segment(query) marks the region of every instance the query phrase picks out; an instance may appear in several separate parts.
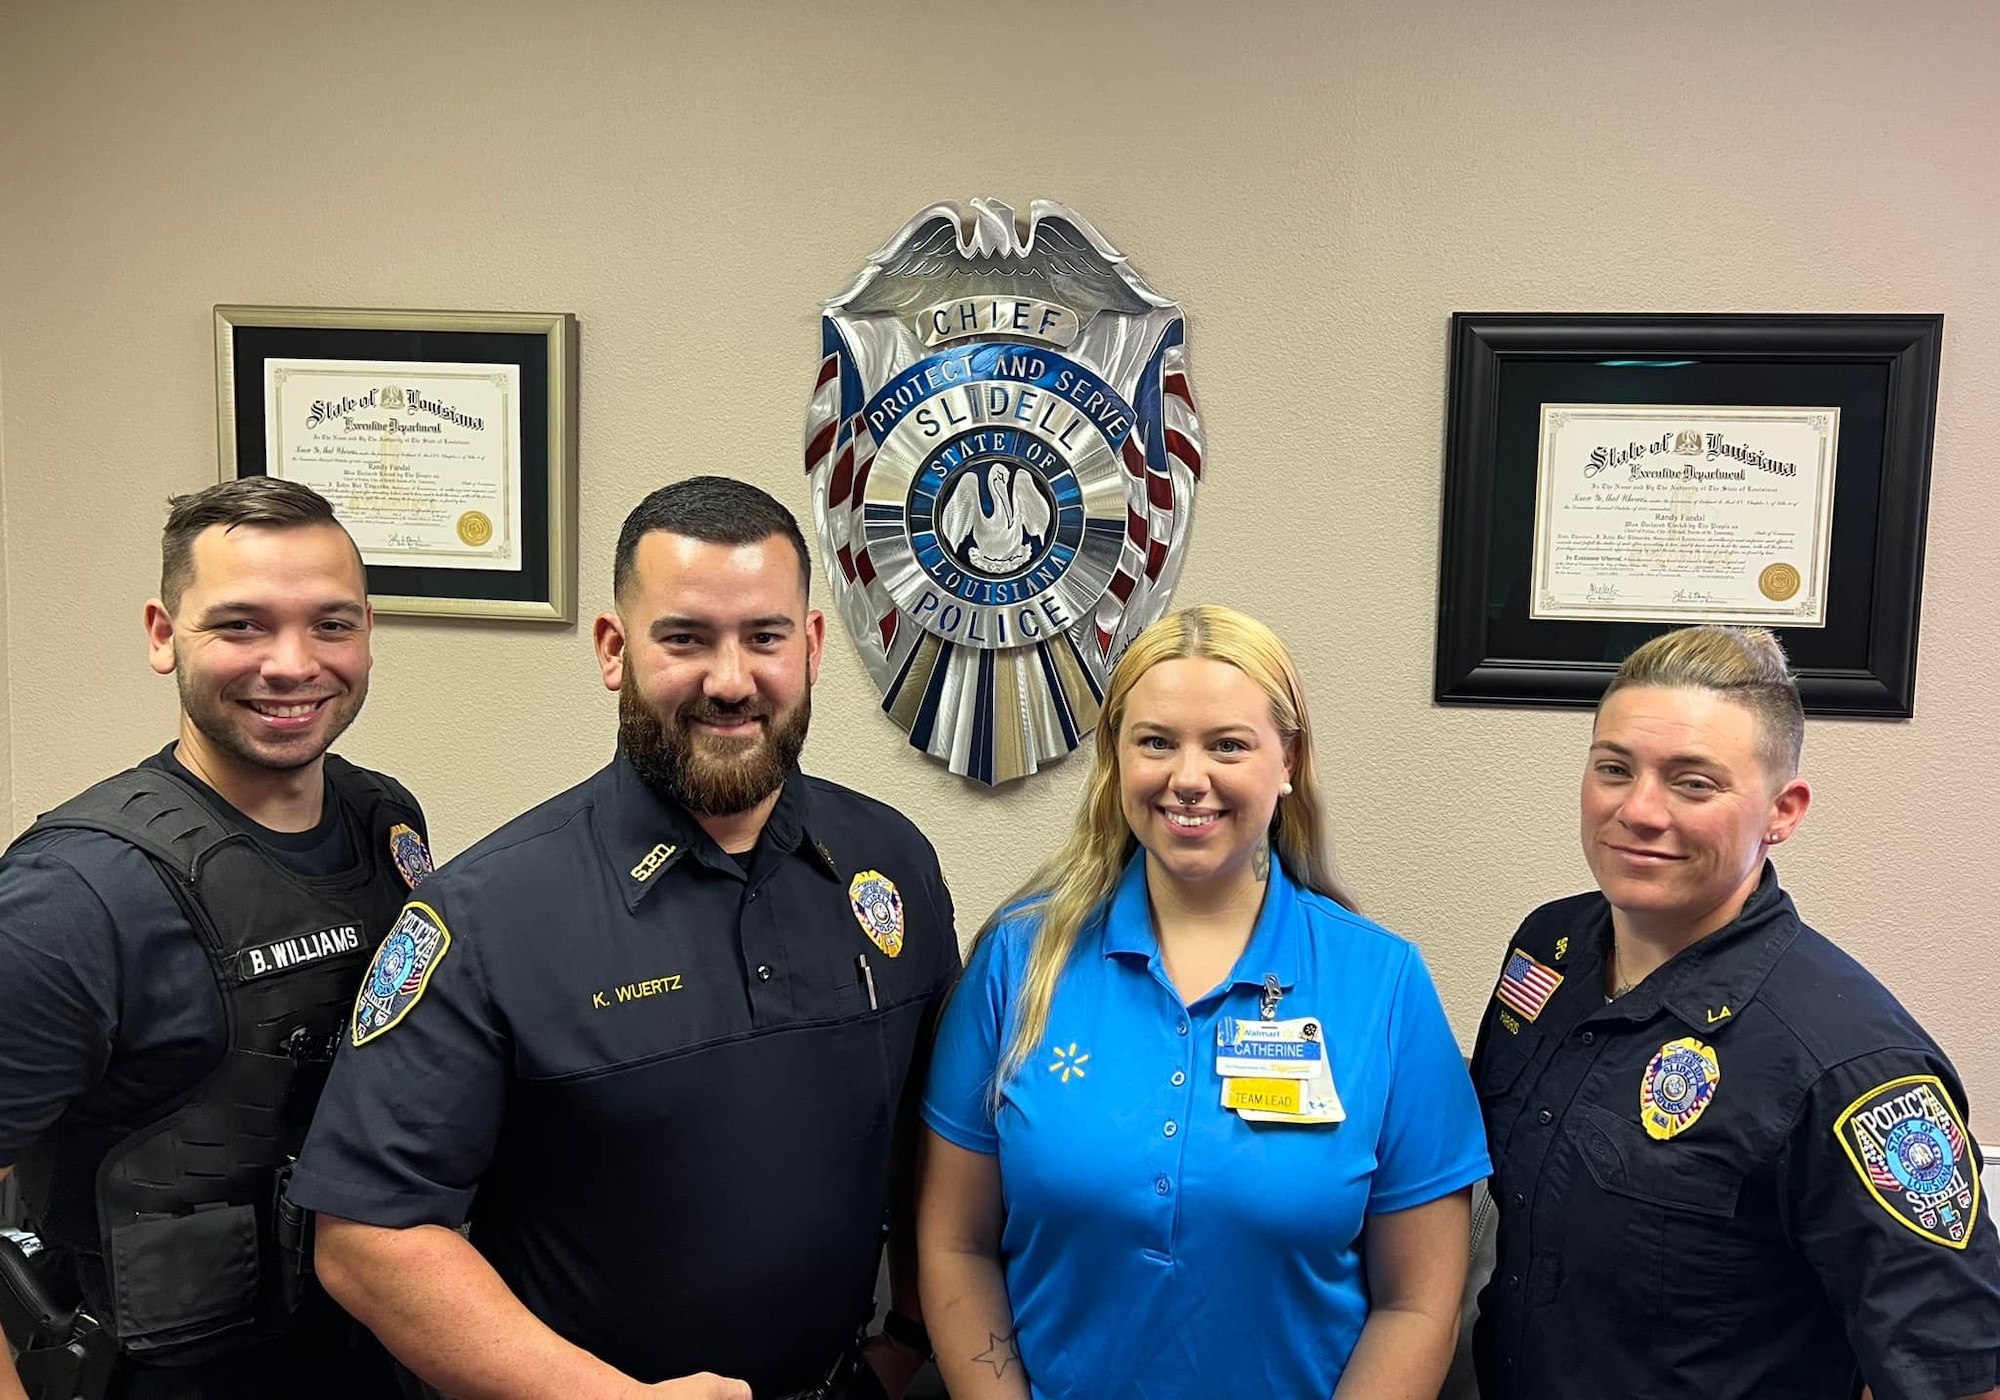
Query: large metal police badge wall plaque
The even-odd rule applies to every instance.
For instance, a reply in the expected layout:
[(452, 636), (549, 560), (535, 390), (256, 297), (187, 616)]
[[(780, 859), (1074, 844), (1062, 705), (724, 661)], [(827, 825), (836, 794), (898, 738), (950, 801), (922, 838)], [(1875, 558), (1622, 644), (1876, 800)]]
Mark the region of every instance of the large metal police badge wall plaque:
[(1059, 203), (1035, 200), (1023, 225), (1005, 203), (939, 203), (916, 214), (824, 310), (823, 352), (805, 433), (817, 531), (836, 606), (892, 716), (916, 747), (987, 785), (1019, 778), (1072, 751), (1095, 725), (1110, 668), (1134, 635), (1165, 612), (1185, 552), (1202, 465), (1202, 436), (1188, 377), (1181, 308), (1152, 289), (1086, 218)]

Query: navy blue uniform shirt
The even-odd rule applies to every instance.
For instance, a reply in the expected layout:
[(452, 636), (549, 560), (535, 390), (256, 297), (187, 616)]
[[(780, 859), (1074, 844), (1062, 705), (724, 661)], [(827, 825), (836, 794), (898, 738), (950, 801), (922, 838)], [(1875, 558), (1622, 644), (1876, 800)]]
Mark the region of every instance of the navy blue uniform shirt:
[(841, 787), (791, 772), (748, 868), (720, 850), (686, 812), (654, 795), (621, 755), (588, 781), (530, 811), (447, 864), (423, 886), (372, 966), (290, 1190), (308, 1208), (384, 1227), (471, 1222), (471, 1239), (524, 1304), (556, 1332), (644, 1383), (705, 1370), (746, 1378), (760, 1396), (801, 1389), (819, 1379), (869, 1316), (879, 1256), (892, 1130), (960, 962), (950, 902), (930, 843), (894, 810)]
[(1958, 1400), (2000, 1384), (2000, 1245), (1981, 1188), (1963, 1089), (1944, 1053), (1872, 975), (1800, 919), (1770, 865), (1735, 922), (1691, 946), (1612, 1004), (1604, 1001), (1611, 909), (1596, 892), (1541, 907), (1519, 929), (1481, 1028), (1472, 1070), (1486, 1116), (1499, 1217), (1497, 1266), (1481, 1296), (1474, 1351), (1486, 1400), (1851, 1400), (1865, 1379), (1878, 1400)]

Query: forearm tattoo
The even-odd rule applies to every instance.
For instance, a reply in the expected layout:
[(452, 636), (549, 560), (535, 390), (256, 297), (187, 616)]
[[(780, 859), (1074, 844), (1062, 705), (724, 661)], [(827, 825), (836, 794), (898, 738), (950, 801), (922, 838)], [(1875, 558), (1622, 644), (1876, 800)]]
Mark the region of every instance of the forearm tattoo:
[(1014, 1332), (1003, 1335), (989, 1333), (989, 1345), (986, 1350), (972, 1357), (974, 1362), (988, 1365), (993, 1369), (997, 1378), (1004, 1377), (1010, 1366), (1020, 1365), (1020, 1357)]

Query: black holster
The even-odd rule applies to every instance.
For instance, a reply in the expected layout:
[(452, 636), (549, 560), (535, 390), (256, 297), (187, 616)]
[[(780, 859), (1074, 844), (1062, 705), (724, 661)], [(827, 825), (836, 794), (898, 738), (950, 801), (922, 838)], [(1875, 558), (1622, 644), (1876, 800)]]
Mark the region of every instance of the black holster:
[(0, 1323), (10, 1344), (20, 1350), (14, 1364), (30, 1400), (101, 1400), (107, 1391), (116, 1354), (115, 1343), (95, 1319), (77, 1309), (64, 1309), (48, 1294), (24, 1253), (12, 1239), (0, 1235)]
[(313, 1215), (289, 1200), (288, 1187), (294, 1168), (288, 1163), (275, 1174), (272, 1212), (275, 1261), (278, 1274), (277, 1287), (280, 1306), (287, 1316), (296, 1314), (316, 1284), (312, 1258), (314, 1231)]

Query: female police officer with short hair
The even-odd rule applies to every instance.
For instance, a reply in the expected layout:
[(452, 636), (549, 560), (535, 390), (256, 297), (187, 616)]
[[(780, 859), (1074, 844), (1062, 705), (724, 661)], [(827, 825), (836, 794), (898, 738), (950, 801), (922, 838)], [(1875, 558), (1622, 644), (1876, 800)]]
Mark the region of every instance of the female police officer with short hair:
[(1811, 796), (1797, 772), (1804, 713), (1779, 643), (1765, 630), (1701, 626), (1663, 635), (1623, 664), (1597, 711), (1582, 787), (1582, 842), (1599, 889), (1537, 909), (1516, 933), (1481, 1029), (1473, 1067), (1487, 1123), (1499, 1217), (1498, 1264), (1483, 1293), (1474, 1351), (1486, 1400), (1739, 1400), (1850, 1400), (1866, 1382), (1878, 1400), (1949, 1400), (2000, 1393), (2000, 1251), (1983, 1201), (1963, 1090), (1943, 1051), (1867, 971), (1802, 921), (1765, 855), (1797, 830)]

